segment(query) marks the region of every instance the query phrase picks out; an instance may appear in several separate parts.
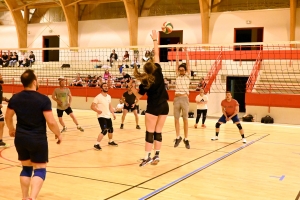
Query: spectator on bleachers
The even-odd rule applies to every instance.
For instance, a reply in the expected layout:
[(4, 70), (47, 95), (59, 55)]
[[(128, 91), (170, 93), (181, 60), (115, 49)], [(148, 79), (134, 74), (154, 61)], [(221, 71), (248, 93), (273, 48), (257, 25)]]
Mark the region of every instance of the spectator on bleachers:
[(169, 82), (167, 78), (164, 78), (165, 89), (168, 90), (169, 90)]
[(112, 65), (114, 61), (117, 61), (118, 59), (118, 55), (116, 54), (114, 49), (113, 49), (111, 55), (110, 53), (110, 58), (109, 62), (110, 60), (110, 65)]
[(18, 56), (16, 52), (15, 51), (11, 57), (10, 56), (9, 66), (11, 67), (15, 67), (15, 65), (18, 61)]
[(88, 86), (91, 87), (97, 87), (98, 85), (98, 80), (96, 76), (92, 76), (94, 77), (91, 77), (89, 82), (90, 82)]
[(147, 62), (151, 57), (151, 53), (148, 49), (145, 53), (144, 57), (141, 59), (145, 62)]
[(104, 80), (108, 80), (109, 76), (111, 76), (111, 74), (110, 74), (108, 69), (106, 69), (104, 73), (103, 78)]
[(116, 107), (115, 109), (114, 107), (114, 112), (117, 113), (122, 113), (123, 112), (124, 104), (122, 97), (119, 101), (119, 102)]
[(128, 51), (125, 51), (125, 53), (122, 60), (124, 62), (129, 61), (129, 55)]
[(204, 89), (205, 84), (204, 79), (203, 77), (202, 77), (199, 82), (196, 88), (196, 91), (200, 91), (200, 89)]
[(108, 88), (111, 89), (109, 88), (114, 88), (115, 86), (114, 85), (114, 81), (111, 75), (110, 75), (106, 82), (107, 82)]
[(30, 66), (32, 66), (34, 64), (35, 60), (35, 54), (34, 56), (33, 51), (31, 51), (29, 56)]
[(9, 57), (5, 51), (2, 56), (2, 67), (7, 67), (9, 64)]
[(129, 83), (130, 79), (131, 81), (131, 76), (125, 72), (122, 72), (123, 78), (121, 81), (122, 85), (125, 85), (126, 88), (126, 83)]
[(102, 84), (103, 82), (104, 84), (104, 81), (102, 77), (103, 76), (99, 76), (98, 78), (97, 76), (97, 86), (99, 86), (99, 88)]
[(86, 76), (84, 80), (84, 84), (89, 87), (90, 87), (90, 86), (92, 79), (91, 75), (87, 75), (89, 76)]
[(25, 52), (22, 52), (20, 58), (19, 63), (19, 67), (29, 67), (30, 66), (30, 62)]
[(81, 87), (83, 86), (83, 83), (82, 78), (81, 78), (79, 73), (78, 73), (73, 81), (70, 85), (72, 86), (76, 86)]

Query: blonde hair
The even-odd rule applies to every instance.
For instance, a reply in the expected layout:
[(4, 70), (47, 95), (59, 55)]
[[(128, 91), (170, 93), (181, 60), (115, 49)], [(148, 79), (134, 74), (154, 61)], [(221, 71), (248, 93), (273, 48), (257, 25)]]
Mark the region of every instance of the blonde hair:
[(133, 74), (136, 79), (141, 81), (141, 84), (144, 85), (146, 89), (149, 89), (151, 85), (155, 82), (155, 77), (153, 75), (154, 71), (157, 69), (156, 65), (152, 62), (146, 62), (143, 67), (144, 71), (144, 73), (140, 73), (137, 68), (136, 64), (134, 64), (134, 72)]

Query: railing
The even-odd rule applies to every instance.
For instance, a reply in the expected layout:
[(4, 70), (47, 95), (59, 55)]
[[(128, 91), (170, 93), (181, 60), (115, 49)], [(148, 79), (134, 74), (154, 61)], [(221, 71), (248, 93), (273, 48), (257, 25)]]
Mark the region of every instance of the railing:
[(205, 84), (204, 85), (204, 92), (207, 93), (210, 91), (211, 86), (213, 82), (216, 78), (217, 75), (219, 71), (222, 67), (222, 51), (221, 51), (216, 60), (212, 66), (210, 70), (204, 80)]
[(248, 92), (252, 92), (252, 91), (257, 79), (259, 71), (260, 71), (261, 61), (261, 50), (258, 55), (255, 63), (251, 73), (246, 84), (246, 91)]

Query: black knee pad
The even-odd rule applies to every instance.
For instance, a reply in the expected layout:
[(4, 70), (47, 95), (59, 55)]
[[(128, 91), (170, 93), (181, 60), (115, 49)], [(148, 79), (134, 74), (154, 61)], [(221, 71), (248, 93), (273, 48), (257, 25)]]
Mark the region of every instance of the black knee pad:
[(219, 128), (221, 124), (218, 122), (217, 122), (215, 126), (217, 128)]
[(241, 124), (239, 123), (235, 126), (237, 126), (240, 131), (242, 128)]
[(108, 130), (106, 129), (104, 129), (101, 133), (105, 136), (107, 134)]
[(153, 143), (154, 141), (154, 133), (149, 133), (151, 132), (146, 131), (145, 141), (149, 143)]
[(113, 127), (112, 127), (108, 129), (108, 133), (113, 133), (114, 129), (113, 131)]
[(154, 132), (154, 140), (161, 142), (162, 142), (162, 133), (158, 133)]

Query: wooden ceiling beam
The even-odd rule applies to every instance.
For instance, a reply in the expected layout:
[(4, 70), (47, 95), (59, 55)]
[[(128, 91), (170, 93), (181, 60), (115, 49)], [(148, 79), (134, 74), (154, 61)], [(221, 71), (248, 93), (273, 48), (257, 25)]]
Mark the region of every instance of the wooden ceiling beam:
[(142, 6), (141, 10), (140, 11), (140, 16), (143, 17), (149, 16), (150, 10), (150, 8), (157, 2), (161, 0), (144, 0)]
[(38, 8), (37, 10), (36, 8), (30, 20), (30, 23), (40, 23), (41, 19), (46, 13), (49, 9), (47, 8)]
[(290, 0), (290, 41), (295, 41), (296, 23), (296, 19), (297, 5), (297, 0)]
[(135, 46), (137, 45), (138, 33), (138, 12), (137, 8), (135, 4), (135, 0), (125, 0), (123, 1), (124, 3), (127, 16), (129, 30), (129, 34), (130, 44), (131, 46)]
[(69, 46), (72, 47), (78, 47), (78, 4), (76, 4), (73, 6), (66, 7), (66, 5), (70, 4), (71, 2), (71, 0), (60, 0), (60, 3), (64, 12), (64, 13), (66, 20), (68, 29), (69, 41)]
[(199, 0), (200, 10), (202, 26), (202, 43), (204, 44), (208, 44), (209, 42), (209, 27), (210, 9), (210, 5), (211, 5), (209, 1), (212, 1), (210, 0)]

